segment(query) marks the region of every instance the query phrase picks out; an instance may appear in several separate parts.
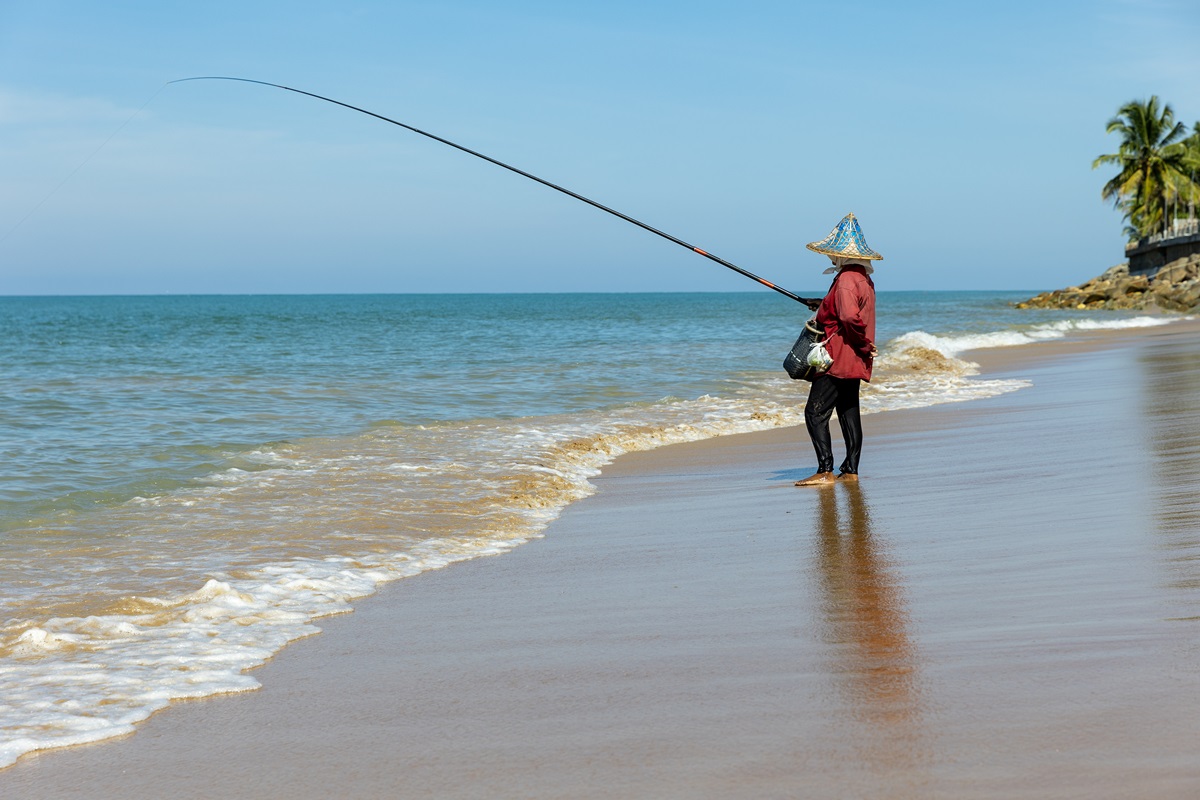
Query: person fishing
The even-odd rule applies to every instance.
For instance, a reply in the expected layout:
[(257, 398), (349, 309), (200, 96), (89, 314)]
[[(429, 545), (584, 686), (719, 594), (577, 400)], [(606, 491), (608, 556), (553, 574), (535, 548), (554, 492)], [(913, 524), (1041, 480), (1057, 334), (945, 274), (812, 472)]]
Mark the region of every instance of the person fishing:
[[(869, 260), (883, 258), (867, 247), (852, 213), (825, 239), (807, 246), (834, 258), (834, 270), (858, 275), (866, 281), (865, 288), (847, 283), (847, 289), (854, 288), (854, 297), (870, 297), (869, 327), (840, 322), (839, 308), (849, 309), (860, 302), (856, 299), (833, 304), (834, 288), (824, 299), (803, 297), (690, 243), (562, 186), (445, 138), (375, 112), (329, 97), (276, 83), (234, 76), (195, 76), (169, 81), (168, 85), (199, 81), (222, 81), (265, 86), (309, 97), (373, 117), (485, 161), (587, 204), (672, 242), (814, 310), (820, 310), (818, 317), (827, 327), (827, 351), (839, 361), (829, 373), (842, 379), (823, 380), (819, 387), (814, 385), (806, 412), (810, 433), (818, 444), (819, 409), (836, 407), (849, 442), (850, 398), (853, 394), (853, 430), (858, 432), (857, 395), (859, 379), (869, 379), (874, 335), (874, 288), (865, 274), (870, 271)], [(828, 416), (824, 414), (824, 451), (817, 444), (822, 471), (798, 485), (832, 481), (832, 460), (820, 454), (829, 452)], [(851, 477), (857, 474), (858, 447), (862, 437), (858, 433), (855, 447), (842, 468), (843, 476)], [(867, 343), (862, 368), (853, 368), (848, 357), (836, 355), (850, 348), (853, 356), (860, 350), (864, 335)], [(845, 244), (846, 240), (862, 245), (856, 248)]]
[[(824, 334), (824, 346), (832, 359), (832, 366), (813, 380), (805, 408), (805, 422), (819, 462), (816, 473), (794, 484), (801, 487), (833, 485), (836, 480), (857, 481), (862, 441), (859, 401), (860, 382), (871, 380), (873, 361), (878, 352), (875, 343), (875, 295), (871, 262), (883, 257), (868, 246), (855, 216), (851, 212), (823, 239), (806, 245), (809, 250), (828, 256), (833, 264), (824, 274), (835, 274), (831, 287), (817, 309), (816, 324)], [(829, 420), (836, 409), (847, 454), (835, 479)]]

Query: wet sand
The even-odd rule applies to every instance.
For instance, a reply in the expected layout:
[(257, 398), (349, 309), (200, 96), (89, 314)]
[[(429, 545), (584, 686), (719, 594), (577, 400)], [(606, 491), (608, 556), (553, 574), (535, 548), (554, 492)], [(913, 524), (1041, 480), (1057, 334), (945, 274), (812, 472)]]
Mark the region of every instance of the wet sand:
[(993, 374), (1029, 378), (1034, 387), (990, 400), (866, 417), (862, 484), (799, 490), (791, 482), (812, 472), (812, 450), (800, 428), (730, 437), (622, 457), (596, 480), (599, 493), (568, 508), (542, 539), (503, 556), (472, 561), (389, 585), (351, 615), (322, 621), (325, 634), (298, 643), (256, 672), (265, 687), (256, 693), (173, 705), (124, 740), (30, 755), (0, 774), (0, 798), (385, 798), (730, 798), (1184, 798), (1200, 793), (1200, 325), (1183, 324), (987, 356)]

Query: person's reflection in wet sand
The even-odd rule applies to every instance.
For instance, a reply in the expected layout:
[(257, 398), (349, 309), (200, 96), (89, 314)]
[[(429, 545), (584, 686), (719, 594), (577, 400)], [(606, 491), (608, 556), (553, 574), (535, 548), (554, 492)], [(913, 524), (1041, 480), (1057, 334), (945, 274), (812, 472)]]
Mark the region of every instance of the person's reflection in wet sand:
[(1187, 344), (1162, 343), (1148, 349), (1140, 361), (1144, 374), (1144, 407), (1154, 480), (1153, 513), (1161, 539), (1160, 544), (1168, 574), (1167, 585), (1178, 591), (1173, 599), (1180, 603), (1179, 618), (1193, 620), (1200, 614), (1200, 503), (1200, 383), (1200, 360)]
[(928, 751), (921, 729), (921, 699), (917, 684), (919, 657), (908, 633), (902, 588), (871, 528), (870, 510), (861, 485), (847, 482), (820, 491), (818, 525), (818, 563), (822, 585), (823, 639), (831, 645), (838, 690), (849, 717), (863, 726), (848, 737), (859, 743), (860, 766), (898, 779), (897, 790), (919, 778), (914, 772), (928, 765)]

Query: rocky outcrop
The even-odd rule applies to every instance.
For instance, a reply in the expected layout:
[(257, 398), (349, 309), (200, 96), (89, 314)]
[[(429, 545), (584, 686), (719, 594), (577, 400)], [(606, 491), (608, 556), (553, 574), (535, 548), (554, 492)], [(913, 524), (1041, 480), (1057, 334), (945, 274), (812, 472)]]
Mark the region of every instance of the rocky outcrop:
[(1193, 255), (1167, 263), (1152, 276), (1130, 274), (1128, 264), (1114, 266), (1101, 275), (1081, 285), (1040, 294), (1026, 301), (1015, 304), (1017, 308), (1125, 309), (1146, 310), (1190, 311), (1200, 307), (1200, 255)]

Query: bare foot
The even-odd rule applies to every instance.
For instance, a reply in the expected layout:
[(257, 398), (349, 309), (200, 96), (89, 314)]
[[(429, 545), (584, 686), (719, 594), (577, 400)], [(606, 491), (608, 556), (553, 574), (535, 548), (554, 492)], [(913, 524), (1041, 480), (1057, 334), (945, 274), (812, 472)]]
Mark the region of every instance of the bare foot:
[(838, 481), (849, 482), (858, 482), (859, 478), (858, 473), (850, 473), (841, 473), (838, 477)]
[(801, 481), (797, 481), (794, 485), (798, 487), (815, 486), (832, 486), (835, 482), (835, 478), (832, 472), (819, 472)]

